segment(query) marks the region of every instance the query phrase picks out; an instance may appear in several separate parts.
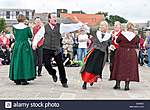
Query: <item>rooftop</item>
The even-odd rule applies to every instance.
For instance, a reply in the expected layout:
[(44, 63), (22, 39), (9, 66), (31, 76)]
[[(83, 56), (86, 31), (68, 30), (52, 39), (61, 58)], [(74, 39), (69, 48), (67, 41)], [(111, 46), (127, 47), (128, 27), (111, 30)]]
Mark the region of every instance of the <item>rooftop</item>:
[(100, 23), (100, 20), (101, 22), (104, 18), (103, 15), (88, 14), (83, 14), (75, 13), (71, 14), (65, 13), (61, 13), (60, 16), (62, 18), (67, 19), (73, 22), (74, 23), (78, 22), (77, 21), (76, 18), (80, 21), (84, 23), (88, 23), (89, 26), (95, 26)]

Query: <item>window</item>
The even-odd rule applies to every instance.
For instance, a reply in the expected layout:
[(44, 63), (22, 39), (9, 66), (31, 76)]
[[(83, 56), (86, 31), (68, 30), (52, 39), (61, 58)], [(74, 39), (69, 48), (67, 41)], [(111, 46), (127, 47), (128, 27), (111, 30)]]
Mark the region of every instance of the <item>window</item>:
[(26, 11), (26, 18), (29, 19), (29, 13), (30, 12)]
[(16, 11), (16, 18), (19, 14), (19, 11)]
[(10, 11), (6, 11), (6, 19), (10, 19)]

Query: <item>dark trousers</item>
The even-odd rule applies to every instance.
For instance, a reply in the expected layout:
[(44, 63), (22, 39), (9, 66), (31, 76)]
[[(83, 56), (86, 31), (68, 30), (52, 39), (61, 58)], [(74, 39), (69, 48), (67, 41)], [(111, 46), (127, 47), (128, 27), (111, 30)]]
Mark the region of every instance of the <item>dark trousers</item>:
[(35, 70), (37, 65), (38, 67), (38, 74), (41, 74), (42, 69), (43, 55), (43, 49), (44, 48), (41, 47), (37, 48), (37, 49), (33, 51), (35, 60)]
[(73, 56), (72, 60), (73, 60), (75, 59), (75, 55), (77, 55), (77, 52), (78, 48), (74, 47), (73, 48)]
[(65, 69), (63, 64), (62, 57), (61, 53), (60, 53), (56, 55), (55, 56), (55, 51), (54, 50), (46, 49), (44, 47), (43, 51), (43, 55), (44, 65), (46, 69), (49, 73), (51, 75), (56, 75), (56, 70), (52, 68), (51, 61), (51, 60), (54, 56), (54, 60), (55, 60), (58, 67), (60, 79), (61, 83), (67, 83), (67, 81)]
[(140, 49), (139, 52), (138, 61), (141, 66), (144, 64), (143, 58), (144, 60), (144, 55), (143, 54), (144, 50)]
[(109, 50), (107, 46), (106, 51), (106, 62), (109, 62)]
[(113, 66), (115, 53), (116, 50), (112, 51), (110, 53), (110, 72), (111, 74), (113, 70)]

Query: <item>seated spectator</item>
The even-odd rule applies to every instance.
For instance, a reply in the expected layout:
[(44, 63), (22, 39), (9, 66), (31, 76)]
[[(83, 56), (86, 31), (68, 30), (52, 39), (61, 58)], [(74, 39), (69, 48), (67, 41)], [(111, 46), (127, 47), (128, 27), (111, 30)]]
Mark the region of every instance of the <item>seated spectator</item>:
[(6, 46), (7, 45), (3, 45), (0, 50), (0, 55), (1, 63), (4, 65), (9, 65), (10, 63), (10, 53)]
[(0, 46), (6, 45), (7, 50), (9, 47), (9, 43), (10, 45), (9, 37), (8, 39), (5, 32), (2, 32), (2, 35), (0, 37)]
[(64, 66), (70, 66), (71, 64), (71, 55), (69, 54), (67, 49), (65, 49), (63, 55), (63, 60), (64, 58), (63, 62)]

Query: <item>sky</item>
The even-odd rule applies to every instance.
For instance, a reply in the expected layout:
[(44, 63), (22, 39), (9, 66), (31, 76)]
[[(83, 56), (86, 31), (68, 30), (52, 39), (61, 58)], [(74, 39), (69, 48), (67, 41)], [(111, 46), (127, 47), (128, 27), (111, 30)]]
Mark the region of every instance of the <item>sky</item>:
[(87, 13), (88, 14), (94, 14), (98, 12), (99, 11), (108, 12), (109, 15), (118, 15), (125, 18), (126, 19), (133, 22), (148, 22), (146, 21), (150, 20), (150, 0), (0, 0), (0, 8), (11, 8), (16, 9), (14, 8), (21, 9), (32, 9), (36, 11), (37, 12), (56, 12), (57, 9), (67, 9), (70, 14), (72, 10), (73, 11), (77, 11), (81, 10)]

